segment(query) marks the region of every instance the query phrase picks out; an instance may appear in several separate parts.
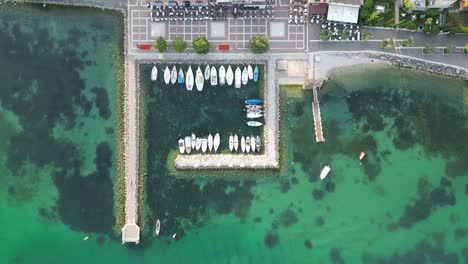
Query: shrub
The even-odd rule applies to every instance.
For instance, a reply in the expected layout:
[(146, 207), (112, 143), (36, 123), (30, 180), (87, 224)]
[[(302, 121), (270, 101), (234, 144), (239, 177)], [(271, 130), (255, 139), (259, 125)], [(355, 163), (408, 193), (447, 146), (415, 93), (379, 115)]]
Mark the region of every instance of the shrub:
[(452, 44), (448, 45), (445, 49), (444, 47), (444, 53), (446, 54), (450, 54), (454, 52), (456, 48), (456, 46)]
[(437, 25), (432, 25), (431, 29), (431, 33), (435, 35), (438, 34), (439, 34), (440, 30), (440, 27)]
[(209, 52), (210, 44), (206, 38), (205, 37), (201, 37), (196, 39), (195, 39), (192, 44), (194, 48), (195, 51), (199, 54), (206, 54)]
[(366, 32), (363, 34), (363, 38), (361, 39), (366, 40), (370, 40), (372, 38), (372, 34), (370, 32)]
[(153, 48), (158, 49), (158, 51), (163, 52), (167, 50), (167, 42), (163, 37), (159, 37), (156, 41)]
[(175, 51), (180, 52), (184, 52), (187, 47), (187, 43), (180, 37), (176, 37), (173, 42), (172, 44), (175, 50)]
[(403, 40), (402, 45), (402, 46), (407, 47), (413, 47), (414, 45), (414, 39), (413, 37), (409, 37), (408, 39)]
[(428, 45), (426, 45), (423, 49), (423, 53), (426, 54), (431, 54), (435, 52), (435, 47)]
[(394, 42), (393, 38), (385, 38), (387, 39), (383, 39), (380, 43), (380, 47), (384, 49), (393, 49), (394, 47)]
[(464, 53), (467, 54), (468, 54), (468, 43), (464, 48)]
[(410, 10), (411, 8), (412, 10), (412, 5), (410, 1), (411, 0), (404, 0), (405, 7)]
[(415, 30), (418, 29), (418, 26), (415, 21), (413, 21), (409, 23), (406, 27), (411, 30)]
[(328, 41), (331, 37), (332, 36), (332, 32), (327, 29), (323, 29), (320, 33), (320, 39), (324, 41)]
[(427, 9), (425, 12), (426, 15), (431, 17), (435, 17), (439, 16), (440, 10), (435, 8), (431, 9)]
[(269, 50), (269, 39), (265, 36), (260, 35), (256, 35), (250, 39), (250, 50), (254, 53), (263, 53)]

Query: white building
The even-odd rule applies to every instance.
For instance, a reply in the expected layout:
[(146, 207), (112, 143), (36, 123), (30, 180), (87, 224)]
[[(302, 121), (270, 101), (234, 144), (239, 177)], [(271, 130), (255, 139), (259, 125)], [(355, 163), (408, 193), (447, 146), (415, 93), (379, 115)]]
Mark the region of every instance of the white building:
[(358, 21), (360, 8), (363, 4), (362, 0), (330, 0), (329, 3), (327, 19), (329, 21), (333, 21), (345, 23), (352, 23), (356, 24)]

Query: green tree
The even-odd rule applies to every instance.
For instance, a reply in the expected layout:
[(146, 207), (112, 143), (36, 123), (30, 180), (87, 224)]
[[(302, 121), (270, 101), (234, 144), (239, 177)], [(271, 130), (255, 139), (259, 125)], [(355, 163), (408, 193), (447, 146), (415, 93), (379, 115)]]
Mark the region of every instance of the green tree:
[(196, 39), (195, 39), (192, 44), (195, 51), (199, 54), (206, 54), (208, 53), (210, 48), (210, 44), (206, 38), (204, 37), (200, 37)]
[(464, 48), (464, 53), (467, 54), (468, 54), (468, 43)]
[(158, 49), (158, 51), (163, 52), (167, 50), (167, 42), (164, 38), (160, 36), (156, 41), (153, 48)]
[(449, 54), (450, 54), (454, 52), (456, 48), (456, 46), (452, 44), (448, 45), (445, 49), (444, 47), (444, 53)]
[(408, 9), (412, 9), (412, 5), (410, 1), (411, 0), (404, 0), (405, 7)]
[(414, 45), (414, 38), (410, 36), (408, 39), (403, 40), (402, 45), (404, 47), (413, 47)]
[(423, 53), (426, 54), (430, 54), (435, 53), (435, 47), (430, 45), (426, 45), (423, 49)]
[(385, 38), (387, 39), (383, 39), (380, 43), (380, 47), (384, 49), (393, 49), (394, 47), (394, 39), (392, 38)]
[(254, 53), (263, 53), (269, 50), (269, 39), (265, 36), (260, 35), (256, 35), (250, 39), (250, 50)]
[(175, 51), (180, 52), (184, 52), (187, 47), (187, 43), (180, 37), (176, 37), (173, 42), (172, 45), (175, 50)]
[(321, 29), (320, 35), (320, 39), (323, 41), (328, 41), (331, 37), (333, 33), (327, 29), (323, 29), (322, 31)]
[(361, 39), (366, 40), (370, 40), (372, 38), (372, 34), (370, 32), (366, 32), (363, 34), (363, 38)]

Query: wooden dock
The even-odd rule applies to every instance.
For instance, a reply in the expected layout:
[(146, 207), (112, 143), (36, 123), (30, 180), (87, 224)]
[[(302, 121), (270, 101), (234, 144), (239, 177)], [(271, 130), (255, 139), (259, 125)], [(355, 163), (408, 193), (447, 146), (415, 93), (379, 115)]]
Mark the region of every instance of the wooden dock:
[(320, 106), (318, 98), (317, 87), (318, 89), (317, 81), (315, 77), (315, 56), (312, 56), (312, 71), (313, 79), (312, 83), (307, 86), (312, 87), (313, 95), (312, 107), (314, 122), (316, 141), (317, 142), (324, 142), (325, 140), (323, 136), (322, 124), (321, 117)]

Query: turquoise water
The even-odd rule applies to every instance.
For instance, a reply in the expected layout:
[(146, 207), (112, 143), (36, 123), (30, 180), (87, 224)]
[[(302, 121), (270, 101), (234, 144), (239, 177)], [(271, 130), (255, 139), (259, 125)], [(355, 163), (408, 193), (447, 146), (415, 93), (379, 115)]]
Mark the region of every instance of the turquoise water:
[[(146, 124), (148, 176), (146, 184), (150, 227), (158, 217), (162, 220), (162, 232), (158, 239), (147, 234), (138, 246), (120, 244), (119, 237), (112, 237), (112, 178), (114, 174), (115, 68), (112, 56), (118, 40), (121, 18), (118, 14), (87, 9), (49, 9), (7, 6), (0, 9), (0, 176), (0, 222), (3, 228), (0, 237), (4, 244), (0, 249), (0, 263), (201, 263), (468, 263), (468, 237), (466, 199), (468, 192), (468, 145), (467, 110), (463, 103), (468, 87), (466, 82), (399, 69), (348, 70), (339, 73), (319, 91), (326, 143), (316, 144), (313, 129), (310, 92), (282, 90), (283, 113), (286, 128), (287, 164), (284, 176), (279, 174), (247, 180), (245, 174), (236, 179), (176, 178), (170, 175), (166, 163), (168, 153), (177, 149), (176, 139), (197, 127), (214, 125), (223, 131), (233, 130), (242, 124), (241, 114), (230, 105), (221, 111), (192, 102), (176, 108), (173, 102), (183, 103), (180, 94), (157, 92), (168, 87), (149, 87), (149, 78), (142, 78), (147, 87), (148, 117)], [(331, 165), (332, 171), (323, 183), (317, 178), (324, 165)], [(175, 115), (199, 116), (207, 108), (209, 114), (192, 123)], [(367, 158), (360, 164), (357, 157), (361, 150), (367, 151)], [(251, 96), (227, 91), (230, 99)], [(204, 95), (214, 100), (222, 95), (217, 91)], [(223, 120), (214, 119), (211, 114), (222, 115)], [(241, 93), (256, 93), (254, 88)], [(89, 241), (83, 241), (84, 235), (90, 235)], [(228, 122), (231, 116), (237, 118), (235, 122)]]

